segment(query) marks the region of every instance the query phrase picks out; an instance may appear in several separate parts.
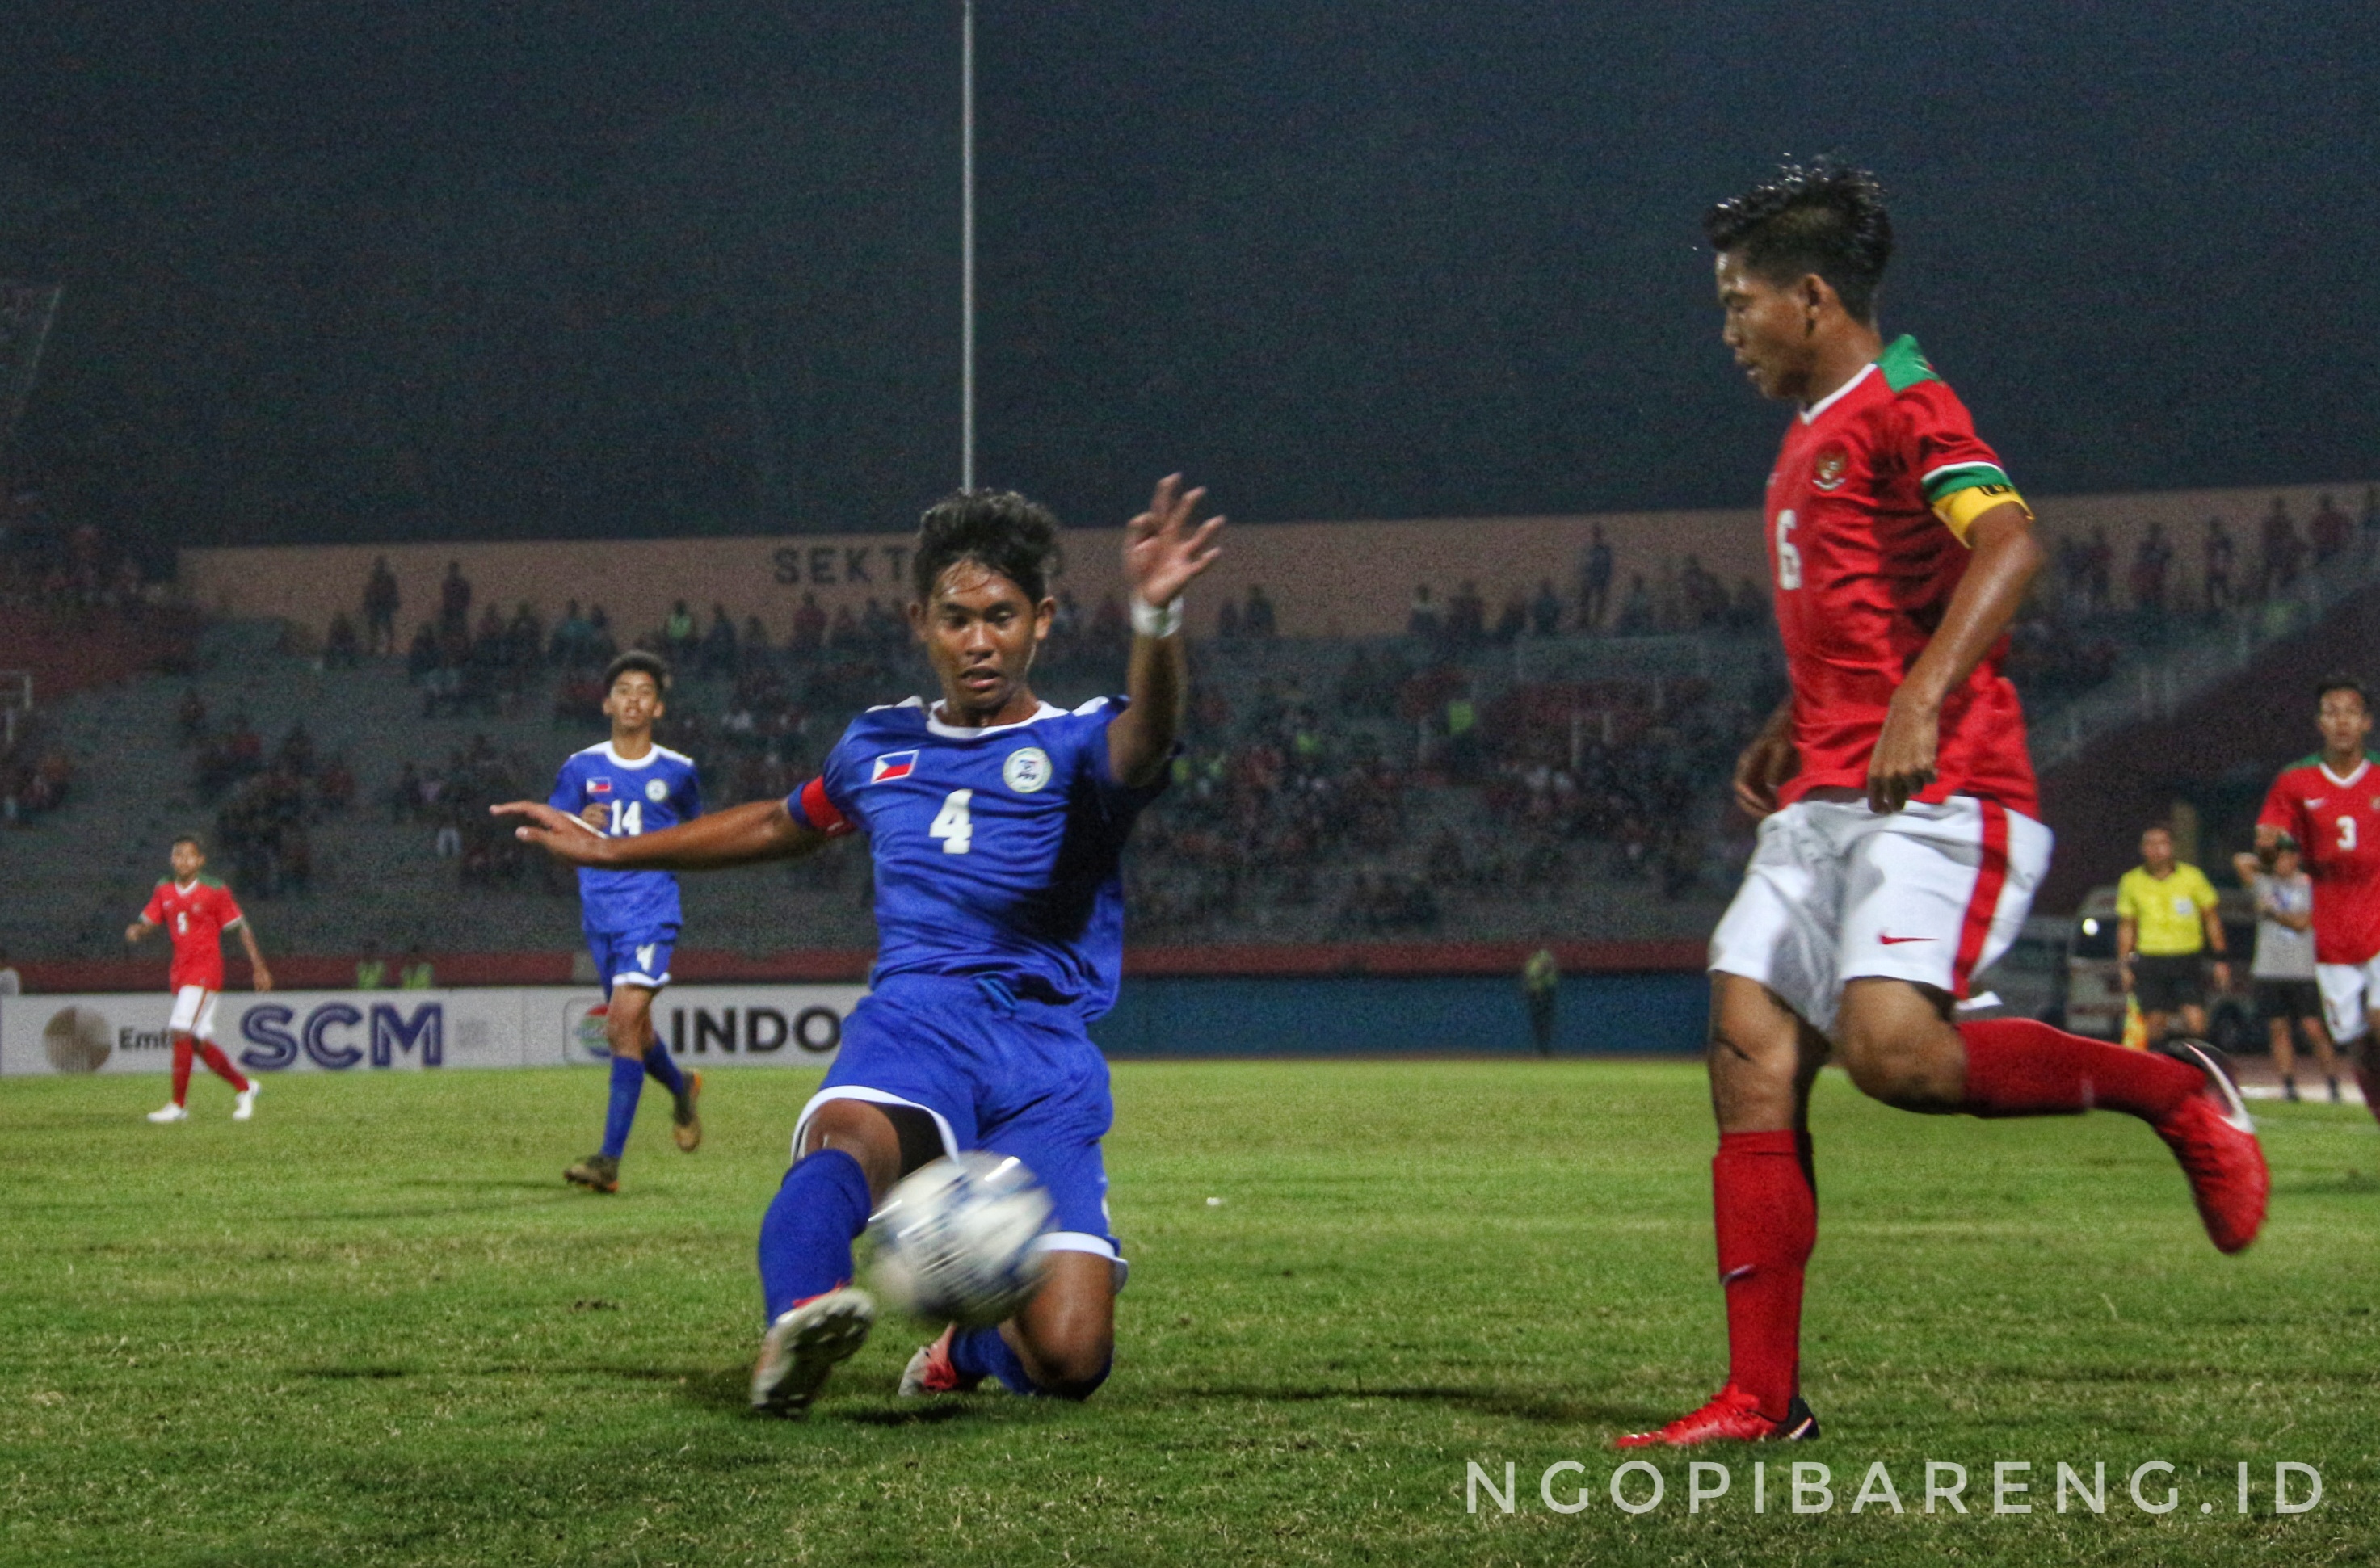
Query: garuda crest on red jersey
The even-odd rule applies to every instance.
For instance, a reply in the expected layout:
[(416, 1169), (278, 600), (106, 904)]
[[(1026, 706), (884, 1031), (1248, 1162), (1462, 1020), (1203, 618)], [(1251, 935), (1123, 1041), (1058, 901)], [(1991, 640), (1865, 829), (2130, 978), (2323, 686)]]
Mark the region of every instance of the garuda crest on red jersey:
[(1820, 491), (1831, 492), (1840, 487), (1848, 474), (1849, 454), (1840, 445), (1831, 445), (1819, 451), (1813, 459), (1812, 482)]

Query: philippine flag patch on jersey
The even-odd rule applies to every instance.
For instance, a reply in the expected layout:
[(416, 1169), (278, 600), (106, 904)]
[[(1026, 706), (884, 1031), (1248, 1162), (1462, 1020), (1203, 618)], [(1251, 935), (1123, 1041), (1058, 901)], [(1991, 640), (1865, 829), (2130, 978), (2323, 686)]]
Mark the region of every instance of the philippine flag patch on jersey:
[(874, 784), (905, 778), (913, 773), (918, 754), (917, 749), (881, 755), (873, 763), (869, 783)]
[(588, 792), (591, 795), (609, 795), (612, 791), (612, 784), (608, 778), (598, 777), (589, 780), (587, 785)]

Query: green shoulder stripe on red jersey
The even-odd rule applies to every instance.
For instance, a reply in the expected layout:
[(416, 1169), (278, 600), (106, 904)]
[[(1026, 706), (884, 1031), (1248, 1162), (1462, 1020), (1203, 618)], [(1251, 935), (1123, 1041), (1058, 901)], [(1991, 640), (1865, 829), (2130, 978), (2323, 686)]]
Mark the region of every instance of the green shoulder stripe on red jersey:
[(1937, 504), (1946, 497), (1958, 492), (1982, 487), (1997, 488), (2014, 495), (2013, 488), (2004, 470), (1993, 463), (1978, 461), (1944, 466), (1923, 476), (1920, 484), (1928, 505)]
[(1876, 362), (1890, 390), (1898, 394), (1924, 382), (1942, 380), (1912, 334), (1903, 334), (1888, 346)]

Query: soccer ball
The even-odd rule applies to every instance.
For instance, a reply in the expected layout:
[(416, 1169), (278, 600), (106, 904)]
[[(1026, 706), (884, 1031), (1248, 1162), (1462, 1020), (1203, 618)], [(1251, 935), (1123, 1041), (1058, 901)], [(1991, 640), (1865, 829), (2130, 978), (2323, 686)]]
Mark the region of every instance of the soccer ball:
[(1052, 1208), (1046, 1191), (1021, 1161), (983, 1151), (970, 1151), (929, 1162), (899, 1183), (869, 1222), (875, 1247), (874, 1277), (879, 1289), (891, 1302), (921, 1318), (947, 1319), (970, 1327), (1001, 1322), (1020, 1308), (1038, 1286), (1047, 1256), (1034, 1244), (1050, 1227)]

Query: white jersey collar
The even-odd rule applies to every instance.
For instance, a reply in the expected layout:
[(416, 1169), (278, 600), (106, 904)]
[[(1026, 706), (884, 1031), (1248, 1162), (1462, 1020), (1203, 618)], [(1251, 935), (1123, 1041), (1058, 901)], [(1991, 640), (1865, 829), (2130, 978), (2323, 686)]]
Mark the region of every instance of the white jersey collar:
[(2317, 764), (2324, 776), (2336, 787), (2350, 787), (2371, 768), (2371, 760), (2367, 758), (2359, 763), (2353, 772), (2343, 777), (2333, 772), (2325, 760)]
[(941, 705), (940, 699), (929, 707), (918, 697), (912, 697), (902, 706), (916, 705), (924, 712), (929, 733), (941, 737), (965, 741), (973, 741), (1021, 728), (1052, 716), (1062, 716), (1065, 711), (1045, 700), (1040, 702), (1036, 711), (1026, 719), (1006, 724), (984, 727), (953, 725), (938, 717)]
[(664, 748), (653, 742), (645, 757), (634, 760), (626, 759), (617, 752), (612, 742), (607, 740), (597, 748), (605, 759), (613, 764), (625, 769), (639, 770), (651, 765), (664, 755)]
[(1878, 367), (1875, 361), (1871, 361), (1840, 386), (1815, 403), (1807, 406), (1799, 413), (1802, 423), (1806, 426), (1863, 383)]

